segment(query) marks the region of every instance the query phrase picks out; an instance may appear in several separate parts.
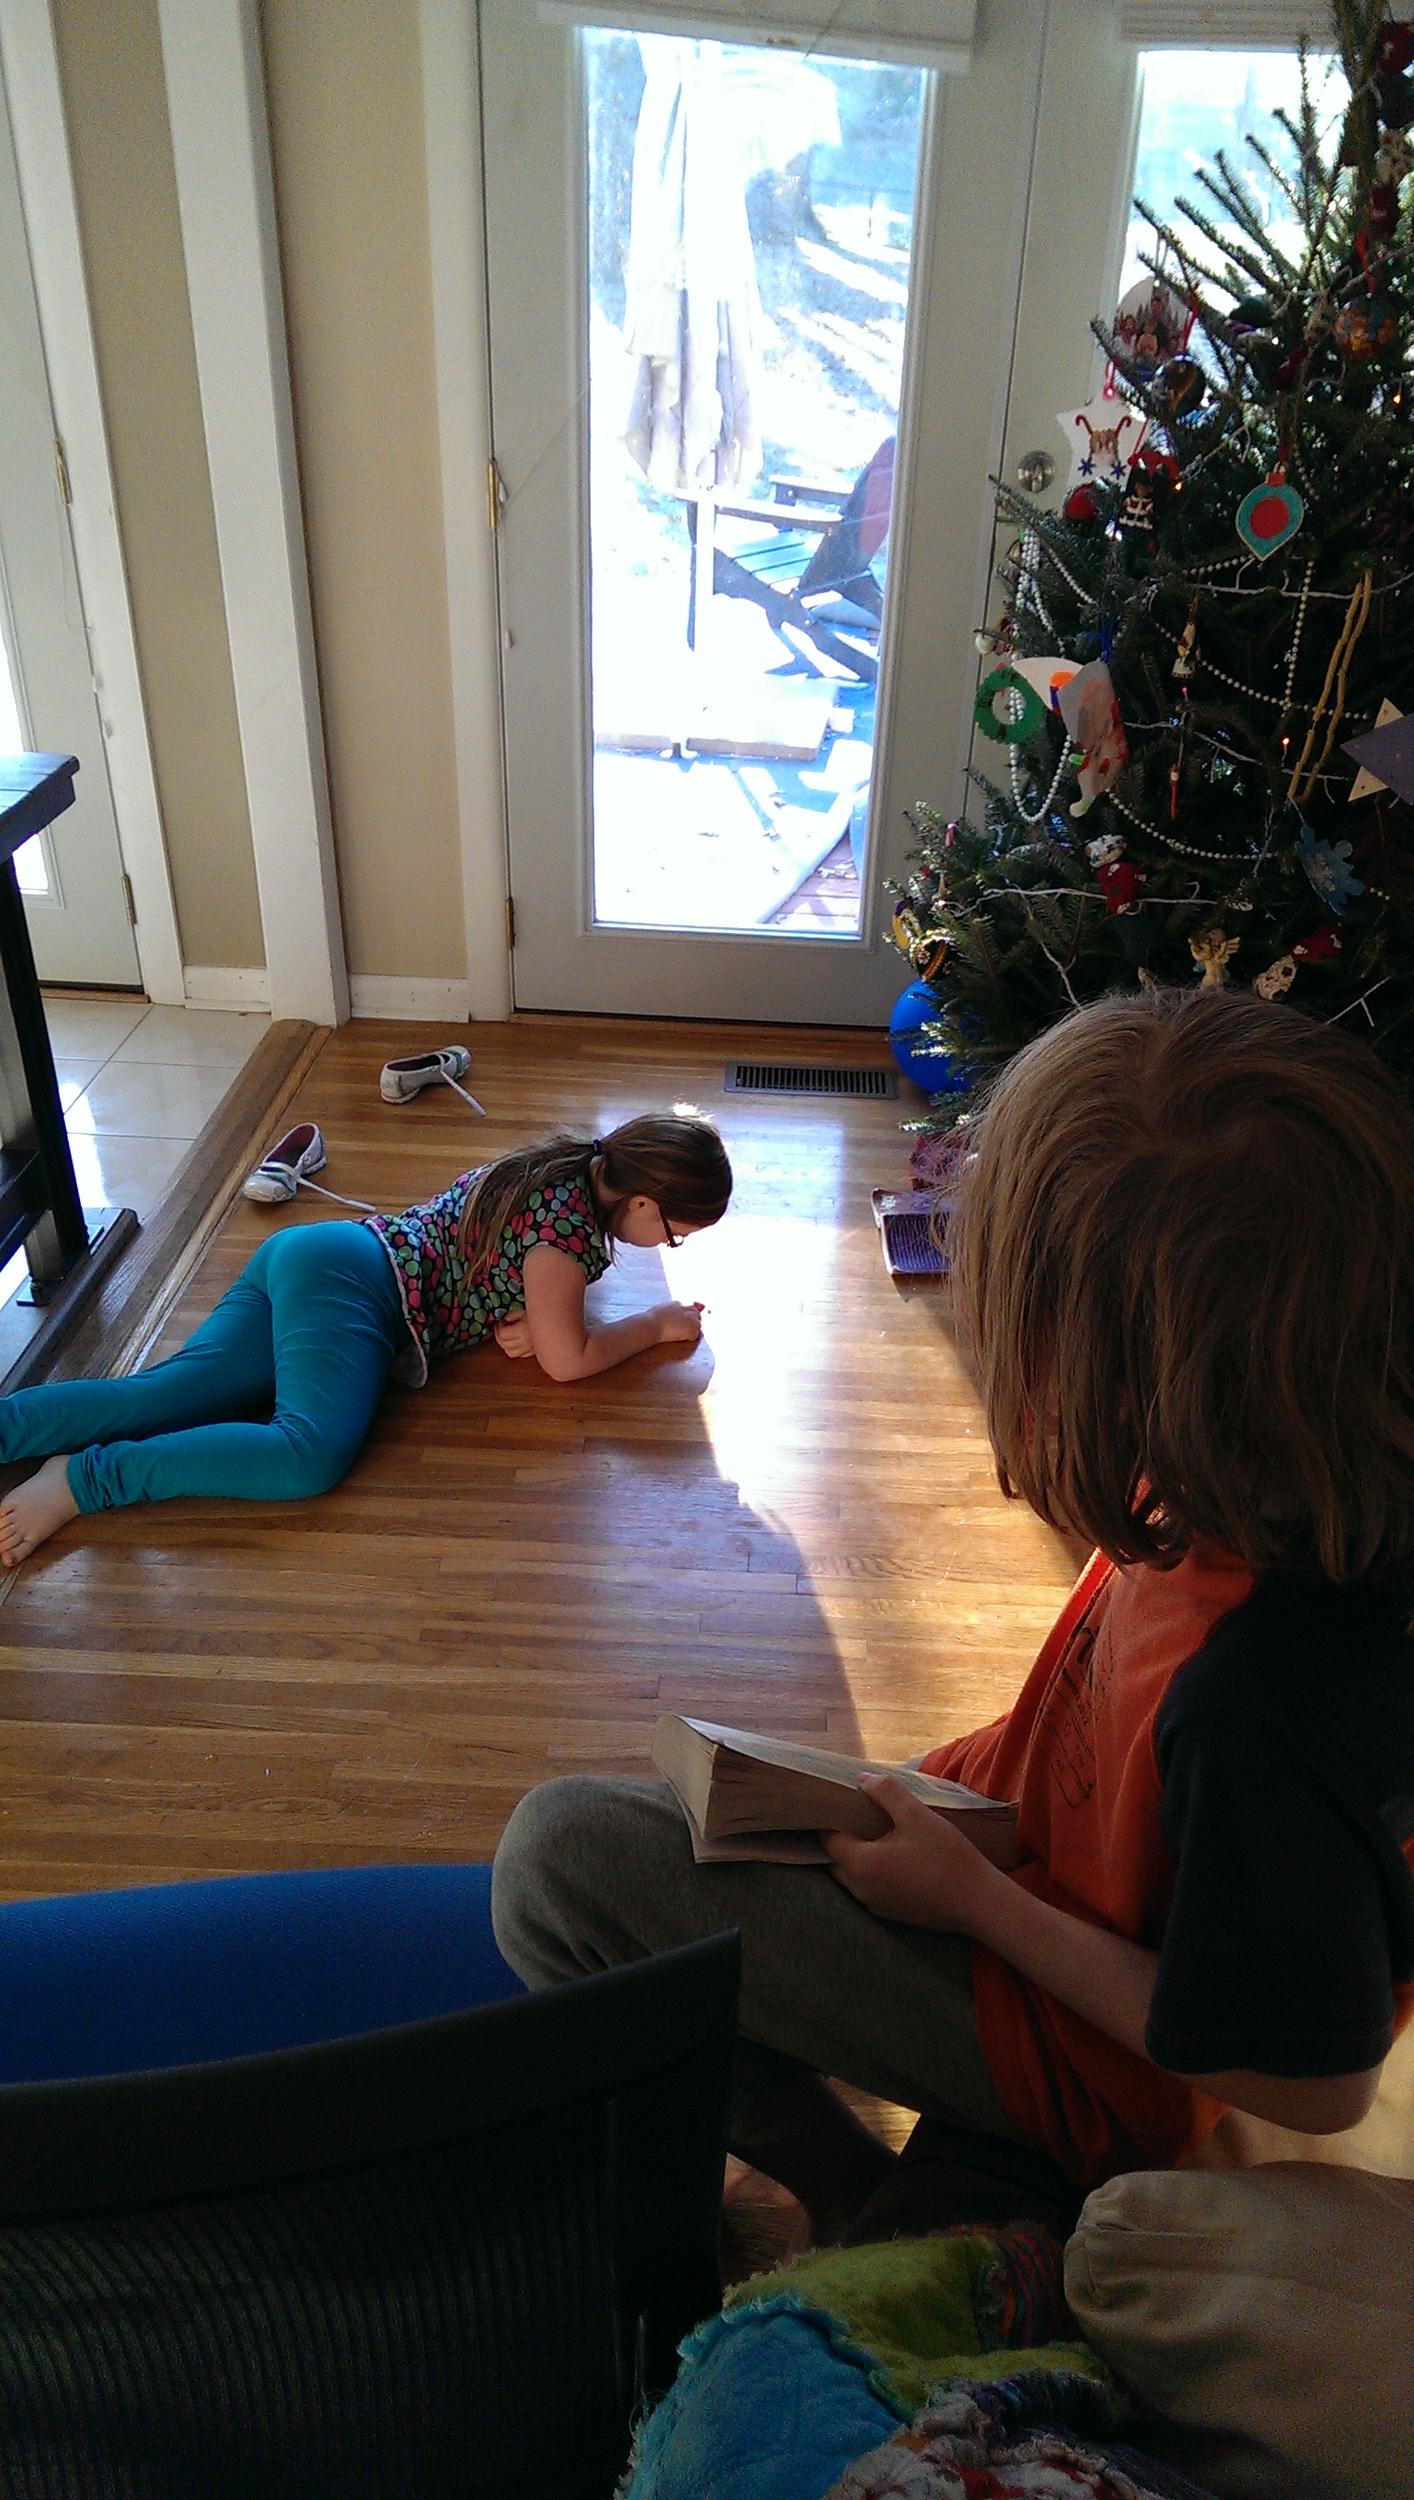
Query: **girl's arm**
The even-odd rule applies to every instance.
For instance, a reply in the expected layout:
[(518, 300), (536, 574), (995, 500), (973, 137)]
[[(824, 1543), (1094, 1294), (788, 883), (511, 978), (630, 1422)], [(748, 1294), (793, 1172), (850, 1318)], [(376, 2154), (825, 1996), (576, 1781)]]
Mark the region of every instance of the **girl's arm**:
[(526, 1301), (525, 1323), (534, 1357), (550, 1377), (563, 1383), (596, 1375), (647, 1349), (672, 1341), (695, 1342), (701, 1331), (701, 1313), (695, 1306), (669, 1302), (599, 1327), (585, 1321), (586, 1273), (579, 1261), (543, 1242), (528, 1250), (523, 1267)]
[[(1034, 1897), (988, 1862), (961, 1833), (928, 1810), (899, 1782), (884, 1778), (862, 1783), (891, 1817), (892, 1829), (873, 1842), (838, 1833), (824, 1837), (838, 1877), (865, 1906), (886, 1918), (967, 1934), (1133, 2053), (1146, 2057), (1145, 2033), (1158, 1965), (1157, 1953)], [(1307, 2133), (1334, 2133), (1355, 2125), (1373, 2101), (1381, 2068), (1357, 2074), (1308, 2078), (1275, 2077), (1249, 2070), (1183, 2075), (1185, 2082), (1255, 2116)]]

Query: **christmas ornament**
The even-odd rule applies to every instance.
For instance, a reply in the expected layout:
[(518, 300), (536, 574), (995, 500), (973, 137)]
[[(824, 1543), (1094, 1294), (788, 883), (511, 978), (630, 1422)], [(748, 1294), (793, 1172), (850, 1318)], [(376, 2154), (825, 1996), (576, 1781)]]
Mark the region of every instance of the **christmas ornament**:
[(1115, 341), (1144, 376), (1152, 375), (1166, 360), (1176, 355), (1186, 344), (1195, 317), (1169, 286), (1151, 276), (1134, 283), (1120, 301), (1112, 328)]
[(1316, 892), (1332, 913), (1343, 916), (1348, 902), (1364, 892), (1363, 880), (1356, 876), (1351, 865), (1353, 846), (1347, 839), (1334, 844), (1324, 838), (1318, 838), (1309, 824), (1303, 823), (1295, 848), (1297, 858)]
[(1058, 413), (1057, 420), (1071, 448), (1071, 469), (1067, 484), (1067, 494), (1086, 482), (1123, 484), (1147, 432), (1147, 418), (1112, 392), (1103, 393), (1083, 407)]
[(1292, 986), (1297, 968), (1294, 956), (1289, 953), (1278, 958), (1254, 979), (1253, 991), (1262, 998), (1270, 1000), (1282, 997)]
[(1123, 723), (1109, 670), (1103, 660), (1088, 661), (1059, 691), (1059, 709), (1074, 744), (1082, 750), (1079, 763), (1080, 796), (1068, 810), (1072, 818), (1082, 817), (1098, 797), (1104, 793), (1129, 757)]
[(1291, 953), (1299, 963), (1313, 963), (1332, 960), (1341, 954), (1343, 943), (1339, 928), (1333, 923), (1326, 923), (1292, 946)]
[(984, 626), (976, 630), (973, 637), (974, 647), (982, 657), (1010, 655), (1014, 640), (1014, 626), (1010, 615), (1003, 615), (996, 627)]
[(966, 1090), (969, 1080), (957, 1073), (956, 1064), (948, 1050), (924, 1037), (924, 1028), (938, 1018), (938, 1003), (926, 982), (917, 979), (902, 992), (891, 1014), (889, 1028), (890, 1047), (902, 1073), (929, 1095)]
[(891, 924), (891, 934), (894, 943), (924, 982), (934, 980), (952, 950), (952, 940), (945, 930), (935, 926), (926, 926), (912, 904), (902, 903), (896, 907)]
[(1193, 676), (1196, 665), (1196, 646), (1197, 642), (1196, 611), (1191, 610), (1179, 637), (1171, 670), (1171, 677), (1182, 686), (1186, 686)]
[(974, 722), (984, 735), (993, 740), (1017, 745), (1034, 736), (1045, 721), (1045, 707), (1033, 688), (1009, 666), (992, 670), (980, 682), (974, 706)]
[(1118, 834), (1105, 834), (1087, 844), (1087, 854), (1109, 911), (1115, 915), (1132, 913), (1138, 909), (1138, 894), (1147, 881), (1145, 873), (1124, 859), (1125, 842)]
[(1414, 60), (1414, 28), (1407, 23), (1391, 21), (1380, 28), (1377, 38), (1375, 92), (1380, 121), (1389, 130), (1402, 133), (1414, 120), (1414, 83), (1406, 74)]
[(1224, 326), (1231, 337), (1240, 341), (1252, 332), (1264, 329), (1275, 318), (1275, 308), (1269, 299), (1260, 295), (1252, 295), (1237, 299)]
[(1081, 483), (1066, 496), (1062, 508), (1064, 517), (1075, 523), (1083, 525), (1097, 522), (1101, 514), (1100, 500), (1093, 486)]
[[(1403, 801), (1414, 802), (1414, 712), (1400, 716), (1388, 702), (1382, 704), (1375, 728), (1354, 740), (1344, 742), (1343, 749), (1362, 767), (1361, 780), (1368, 774), (1378, 777), (1374, 786), (1387, 788)], [(1357, 795), (1358, 786), (1351, 791), (1352, 798)]]
[(1177, 355), (1169, 358), (1159, 366), (1154, 378), (1153, 390), (1165, 407), (1169, 421), (1176, 421), (1196, 411), (1205, 400), (1207, 384), (1202, 368), (1195, 358), (1185, 355)]
[(1080, 663), (1060, 655), (1039, 655), (1028, 658), (1015, 656), (1010, 664), (1015, 673), (1023, 678), (1050, 712), (1060, 715), (1060, 689), (1078, 673)]
[(1201, 968), (1202, 975), (1201, 988), (1213, 988), (1228, 985), (1227, 963), (1238, 950), (1240, 941), (1227, 935), (1219, 928), (1213, 928), (1190, 939), (1189, 947), (1196, 966)]
[(1155, 519), (1155, 482), (1152, 473), (1142, 471), (1137, 460), (1131, 469), (1130, 482), (1117, 521), (1118, 532), (1132, 539), (1152, 539)]
[[(1346, 683), (1352, 657), (1369, 614), (1372, 592), (1372, 574), (1367, 568), (1352, 594), (1331, 656), (1321, 690), (1313, 709), (1310, 727), (1287, 786), (1287, 799), (1299, 807), (1308, 802), (1329, 756), (1344, 709)], [(1323, 718), (1326, 722), (1324, 738), (1317, 749), (1317, 742)]]
[(1284, 467), (1280, 462), (1262, 485), (1251, 490), (1239, 506), (1235, 521), (1238, 535), (1253, 554), (1264, 559), (1286, 544), (1301, 525), (1304, 509), (1301, 496), (1285, 483)]
[(1359, 297), (1342, 307), (1336, 316), (1333, 329), (1334, 340), (1342, 355), (1351, 363), (1366, 363), (1381, 355), (1393, 344), (1398, 332), (1398, 315), (1395, 307), (1385, 299), (1371, 295)]
[(1401, 132), (1386, 129), (1381, 135), (1375, 170), (1379, 182), (1399, 186), (1414, 168), (1414, 143)]

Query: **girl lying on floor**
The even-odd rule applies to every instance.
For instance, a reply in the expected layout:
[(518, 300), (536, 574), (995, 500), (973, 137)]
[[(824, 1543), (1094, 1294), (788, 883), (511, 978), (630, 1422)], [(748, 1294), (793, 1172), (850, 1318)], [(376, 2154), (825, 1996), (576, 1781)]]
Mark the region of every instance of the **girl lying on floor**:
[(10, 1569), (73, 1517), (120, 1505), (194, 1495), (282, 1502), (327, 1491), (347, 1473), (366, 1437), (389, 1377), (421, 1387), (432, 1361), (474, 1347), (492, 1334), (508, 1356), (533, 1357), (555, 1381), (584, 1380), (652, 1347), (698, 1340), (701, 1306), (670, 1301), (598, 1327), (585, 1318), (586, 1289), (608, 1269), (615, 1244), (670, 1248), (721, 1219), (731, 1195), (731, 1165), (716, 1129), (704, 1118), (676, 1114), (636, 1116), (597, 1140), (561, 1136), (464, 1173), (436, 1198), (395, 1216), (297, 1226), (265, 1240), (217, 1308), (175, 1357), (129, 1377), (42, 1384), (0, 1400), (0, 1464), (41, 1456), (46, 1463), (0, 1503), (0, 1565)]

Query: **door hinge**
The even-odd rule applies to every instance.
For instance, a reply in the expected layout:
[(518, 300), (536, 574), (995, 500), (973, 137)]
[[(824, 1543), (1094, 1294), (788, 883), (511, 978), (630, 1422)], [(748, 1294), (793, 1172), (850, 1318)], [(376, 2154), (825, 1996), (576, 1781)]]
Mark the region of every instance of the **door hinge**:
[(54, 440), (54, 464), (56, 480), (61, 497), (66, 506), (72, 506), (73, 499), (70, 480), (64, 448), (61, 440), (56, 436)]
[(508, 896), (506, 906), (506, 926), (508, 951), (514, 951), (516, 944), (516, 908), (514, 898)]
[(488, 528), (493, 536), (497, 533), (501, 514), (506, 501), (506, 492), (494, 455), (487, 463)]
[(122, 890), (130, 926), (136, 929), (138, 918), (130, 875), (124, 870), (121, 874)]

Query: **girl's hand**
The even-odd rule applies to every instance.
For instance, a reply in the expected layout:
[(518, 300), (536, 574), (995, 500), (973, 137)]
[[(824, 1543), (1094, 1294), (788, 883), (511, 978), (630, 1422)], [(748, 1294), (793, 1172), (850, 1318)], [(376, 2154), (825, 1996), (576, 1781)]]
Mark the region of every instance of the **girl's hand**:
[(658, 1307), (659, 1343), (681, 1342), (694, 1344), (701, 1338), (703, 1305), (695, 1302), (690, 1304), (671, 1302)]
[(919, 1801), (904, 1783), (891, 1775), (862, 1775), (860, 1788), (890, 1816), (890, 1830), (872, 1840), (841, 1832), (820, 1833), (836, 1877), (865, 1907), (886, 1920), (969, 1934), (974, 1905), (989, 1882), (1005, 1881), (965, 1836)]
[(506, 1355), (514, 1359), (533, 1356), (534, 1352), (529, 1322), (526, 1313), (522, 1312), (496, 1323), (494, 1333), (497, 1344)]

